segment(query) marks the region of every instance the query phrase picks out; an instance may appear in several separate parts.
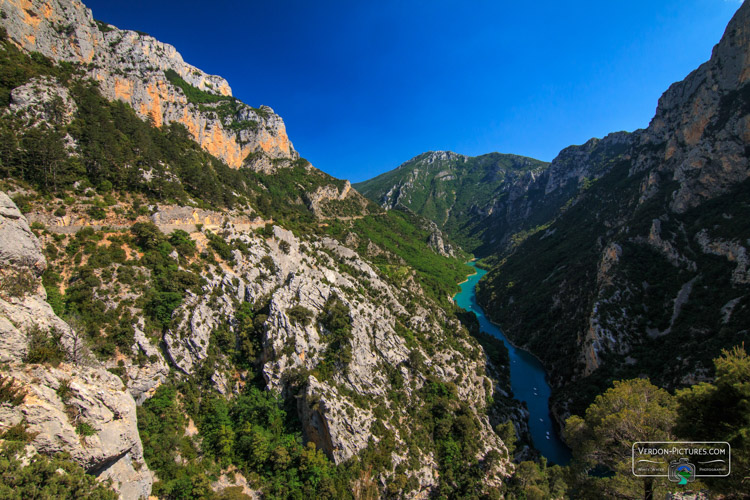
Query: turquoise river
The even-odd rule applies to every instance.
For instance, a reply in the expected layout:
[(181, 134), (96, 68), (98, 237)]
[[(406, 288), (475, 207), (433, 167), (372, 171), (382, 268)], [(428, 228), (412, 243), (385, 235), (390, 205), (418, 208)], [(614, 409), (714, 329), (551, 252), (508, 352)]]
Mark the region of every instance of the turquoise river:
[(460, 285), (461, 290), (454, 298), (456, 304), (468, 311), (475, 312), (482, 330), (502, 340), (509, 351), (510, 363), (511, 385), (515, 398), (525, 403), (530, 413), (529, 426), (534, 445), (549, 462), (566, 466), (570, 459), (570, 450), (561, 440), (553, 423), (549, 409), (550, 388), (547, 382), (545, 370), (539, 361), (527, 351), (517, 348), (510, 343), (499, 328), (487, 319), (482, 309), (477, 303), (475, 293), (476, 284), (487, 271), (477, 268), (473, 262), (469, 263), (477, 272)]

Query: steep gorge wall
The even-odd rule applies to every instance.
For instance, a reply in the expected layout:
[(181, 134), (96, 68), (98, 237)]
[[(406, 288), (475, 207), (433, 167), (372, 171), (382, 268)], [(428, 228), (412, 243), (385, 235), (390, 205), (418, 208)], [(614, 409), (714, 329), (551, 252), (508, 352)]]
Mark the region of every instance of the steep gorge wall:
[(718, 356), (721, 350), (746, 340), (750, 303), (750, 292), (745, 281), (749, 240), (747, 188), (750, 177), (750, 3), (741, 5), (709, 60), (666, 91), (648, 128), (628, 134), (619, 133), (564, 150), (545, 173), (547, 197), (569, 189), (569, 201), (542, 231), (529, 237), (480, 284), (479, 300), (512, 338), (536, 352), (551, 370), (553, 383), (559, 388), (559, 412), (592, 388), (605, 389), (610, 379), (647, 375), (661, 385), (675, 387), (706, 379), (711, 373), (711, 358)]
[(119, 29), (94, 20), (91, 10), (77, 0), (2, 0), (0, 22), (16, 45), (29, 52), (38, 52), (55, 61), (65, 61), (77, 64), (92, 78), (98, 82), (103, 94), (110, 100), (118, 99), (131, 105), (141, 118), (152, 120), (157, 127), (175, 122), (183, 124), (194, 138), (205, 150), (236, 168), (244, 166), (249, 154), (253, 160), (249, 166), (262, 170), (271, 170), (273, 166), (269, 159), (295, 159), (299, 156), (290, 142), (282, 119), (266, 106), (256, 109), (241, 103), (227, 116), (222, 119), (216, 109), (218, 104), (198, 104), (189, 102), (185, 94), (168, 80), (164, 71), (173, 70), (186, 82), (201, 91), (219, 96), (232, 97), (231, 89), (227, 81), (219, 76), (209, 75), (184, 61), (175, 48), (143, 33)]

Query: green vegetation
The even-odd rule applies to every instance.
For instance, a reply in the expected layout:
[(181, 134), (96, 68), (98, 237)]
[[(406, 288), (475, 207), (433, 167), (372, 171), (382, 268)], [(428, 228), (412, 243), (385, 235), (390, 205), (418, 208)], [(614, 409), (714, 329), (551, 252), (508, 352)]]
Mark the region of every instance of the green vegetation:
[(94, 477), (85, 473), (83, 468), (73, 462), (68, 455), (59, 455), (50, 458), (44, 455), (35, 455), (22, 461), (18, 454), (5, 443), (0, 450), (0, 498), (12, 500), (41, 499), (51, 498), (66, 499), (117, 500), (118, 496), (106, 483), (101, 483)]
[[(412, 415), (415, 421), (423, 422), (425, 431), (432, 440), (436, 449), (441, 480), (436, 494), (437, 498), (479, 498), (484, 489), (482, 483), (484, 475), (483, 469), (491, 464), (480, 462), (476, 457), (479, 447), (479, 425), (474, 414), (466, 403), (457, 397), (457, 391), (454, 384), (441, 382), (430, 378), (422, 389), (422, 394), (425, 404)], [(484, 459), (491, 462), (500, 458), (499, 453), (495, 452), (497, 456), (490, 454)]]
[(747, 492), (747, 478), (750, 473), (750, 398), (750, 358), (744, 346), (723, 351), (722, 356), (714, 360), (716, 372), (715, 382), (709, 383), (704, 382), (676, 392), (676, 397), (679, 404), (679, 410), (675, 431), (679, 435), (685, 438), (698, 441), (728, 441), (732, 448), (732, 473), (729, 477), (705, 482), (714, 490), (730, 497)]
[(61, 334), (55, 331), (44, 331), (37, 327), (27, 330), (28, 342), (27, 354), (25, 360), (26, 363), (47, 363), (53, 366), (57, 366), (66, 359), (66, 354), (60, 343)]
[(76, 433), (84, 437), (93, 436), (96, 432), (95, 428), (90, 424), (82, 420), (79, 420), (75, 428)]
[[(597, 493), (608, 497), (649, 498), (655, 493), (659, 498), (664, 496), (664, 489), (669, 483), (666, 479), (640, 478), (632, 475), (632, 459), (630, 447), (635, 441), (665, 441), (674, 440), (673, 428), (677, 415), (677, 402), (667, 391), (657, 388), (644, 378), (613, 383), (614, 387), (597, 397), (595, 401), (586, 411), (584, 419), (575, 415), (566, 421), (565, 436), (574, 453), (573, 469), (578, 472), (576, 485), (587, 498), (593, 498)], [(597, 466), (604, 466), (610, 473), (603, 477), (597, 477), (588, 473)]]
[(215, 94), (203, 91), (193, 86), (180, 77), (178, 73), (171, 69), (167, 69), (164, 73), (169, 82), (181, 89), (190, 103), (199, 104), (214, 103), (227, 100), (232, 100), (233, 98), (229, 96), (224, 96), (219, 94)]
[(0, 403), (9, 403), (13, 406), (21, 405), (27, 392), (21, 387), (16, 387), (15, 380), (11, 377), (5, 377), (0, 374)]
[(208, 485), (219, 469), (234, 464), (270, 498), (345, 498), (350, 497), (334, 479), (335, 468), (324, 455), (312, 445), (304, 446), (298, 429), (299, 424), (284, 410), (282, 401), (270, 392), (251, 387), (232, 402), (215, 396), (207, 396), (201, 402), (196, 416), (202, 443), (200, 454), (194, 440), (184, 434), (187, 421), (177, 401), (177, 392), (172, 386), (160, 386), (154, 396), (145, 402), (138, 412), (139, 428), (144, 445), (144, 453), (150, 468), (158, 473), (160, 480), (154, 487), (154, 494), (167, 498), (215, 498)]
[(293, 325), (295, 325), (304, 327), (310, 324), (313, 314), (313, 312), (303, 306), (296, 304), (287, 311), (287, 315)]
[(173, 499), (194, 498), (211, 498), (210, 480), (206, 474), (206, 466), (198, 459), (198, 447), (186, 434), (187, 419), (177, 402), (175, 389), (168, 385), (161, 385), (154, 395), (138, 408), (138, 427), (144, 450), (144, 456), (149, 468), (157, 473), (159, 481), (154, 484), (153, 493), (161, 498)]
[(334, 372), (341, 373), (346, 373), (346, 368), (352, 357), (351, 349), (352, 329), (352, 322), (349, 308), (337, 297), (331, 297), (326, 302), (318, 318), (318, 322), (324, 329), (323, 340), (327, 345), (323, 358), (314, 373), (321, 380), (330, 380)]
[[(178, 260), (195, 254), (195, 243), (183, 232), (175, 232), (168, 238), (152, 223), (134, 223), (129, 233), (109, 233), (86, 228), (69, 237), (63, 253), (58, 251), (56, 245), (50, 244), (46, 249), (49, 266), (42, 279), (54, 310), (74, 327), (82, 347), (84, 343), (103, 359), (113, 356), (118, 348), (121, 353), (130, 353), (134, 340), (133, 324), (136, 320), (131, 309), (134, 305), (145, 313), (146, 331), (157, 335), (172, 322), (172, 314), (189, 291), (199, 291), (204, 282), (198, 274), (180, 267)], [(55, 344), (39, 340), (39, 349), (29, 352), (30, 359), (56, 359), (48, 351)], [(137, 299), (118, 300), (115, 306), (108, 304), (108, 297), (125, 288), (137, 293)], [(61, 270), (66, 268), (70, 276), (65, 281), (55, 269)], [(134, 258), (127, 259), (126, 247), (130, 249)], [(143, 255), (139, 259), (135, 251)], [(59, 290), (64, 285), (64, 294)]]
[[(723, 495), (727, 498), (745, 498), (747, 490), (744, 482), (750, 468), (750, 420), (746, 408), (750, 401), (750, 358), (743, 346), (724, 351), (715, 361), (716, 378), (714, 383), (705, 382), (677, 391), (675, 396), (653, 385), (646, 379), (633, 379), (615, 382), (613, 386), (595, 399), (582, 416), (572, 416), (566, 421), (565, 436), (573, 451), (573, 460), (567, 472), (563, 471), (569, 486), (568, 493), (571, 498), (661, 498), (679, 487), (663, 478), (641, 478), (633, 476), (631, 468), (631, 445), (637, 441), (668, 441), (672, 440), (715, 441), (728, 441), (732, 446), (732, 474), (727, 478), (702, 480), (691, 485), (694, 490), (708, 489), (710, 493)], [(531, 475), (519, 469), (511, 484), (519, 485), (523, 476)]]
[(270, 392), (251, 387), (231, 403), (219, 398), (206, 398), (201, 406), (202, 419), (200, 426), (205, 451), (224, 465), (233, 463), (263, 485), (263, 489), (270, 498), (342, 498), (333, 477), (335, 469), (322, 452), (315, 449), (314, 445), (303, 446), (298, 424), (284, 411), (282, 401)]
[[(241, 108), (247, 106), (234, 97), (217, 94), (201, 90), (187, 82), (172, 69), (167, 69), (164, 73), (169, 82), (182, 90), (189, 103), (196, 104), (202, 112), (215, 113), (223, 124), (229, 129), (238, 133), (243, 130), (256, 131), (260, 126), (256, 120), (238, 120), (237, 116)], [(269, 115), (265, 108), (251, 108), (261, 119), (268, 119)]]
[(26, 422), (22, 421), (0, 433), (0, 498), (12, 500), (41, 499), (72, 499), (84, 498), (96, 500), (116, 500), (119, 496), (111, 489), (109, 481), (100, 482), (93, 476), (85, 473), (84, 469), (73, 461), (69, 454), (60, 453), (51, 457), (40, 454), (28, 456), (25, 447), (36, 436), (26, 430)]
[[(325, 229), (327, 233), (340, 239), (344, 239), (348, 233), (356, 234), (359, 238), (358, 252), (378, 267), (384, 276), (401, 287), (413, 270), (417, 272), (414, 276), (428, 296), (445, 306), (449, 304), (449, 298), (459, 290), (457, 283), (462, 282), (471, 270), (464, 264), (466, 255), (460, 255), (456, 258), (443, 257), (426, 246), (430, 231), (420, 228), (420, 217), (398, 210), (390, 210), (386, 213), (369, 215), (352, 221), (331, 221)], [(377, 245), (383, 252), (374, 255), (370, 248), (370, 243)]]
[[(705, 253), (697, 243), (697, 235), (704, 229), (712, 240), (744, 241), (750, 233), (750, 198), (747, 180), (726, 194), (678, 215), (668, 209), (676, 184), (664, 179), (658, 192), (645, 203), (639, 203), (641, 176), (630, 176), (631, 161), (617, 158), (617, 151), (605, 152), (601, 156), (611, 162), (608, 172), (579, 194), (573, 203), (544, 230), (529, 236), (517, 248), (492, 260), (496, 267), (479, 283), (477, 299), (492, 318), (501, 319), (505, 334), (537, 354), (554, 376), (569, 381), (578, 368), (569, 360), (580, 359), (579, 337), (588, 330), (592, 309), (595, 305), (600, 326), (616, 335), (618, 346), (628, 345), (627, 355), (601, 349), (599, 368), (590, 375), (553, 392), (554, 404), (565, 404), (573, 413), (581, 413), (598, 394), (615, 380), (648, 374), (656, 384), (672, 389), (684, 386), (685, 374), (711, 370), (711, 361), (723, 350), (745, 338), (743, 322), (749, 306), (746, 284), (731, 281), (736, 265), (724, 257)], [(658, 219), (662, 236), (674, 250), (694, 263), (695, 268), (685, 262), (675, 264), (647, 242), (654, 219)], [(618, 256), (607, 271), (606, 279), (599, 279), (600, 264), (605, 248), (617, 249)], [(673, 320), (675, 299), (683, 288), (692, 290)], [(736, 299), (732, 315), (725, 322), (722, 308)]]
[[(508, 481), (506, 488), (506, 498), (510, 500), (522, 499), (529, 500), (543, 500), (553, 498), (567, 498), (568, 488), (568, 468), (557, 466), (548, 467), (546, 459), (542, 458), (539, 462), (525, 461), (518, 464), (514, 475)], [(601, 497), (591, 497), (592, 499)], [(585, 498), (581, 496), (576, 498)]]

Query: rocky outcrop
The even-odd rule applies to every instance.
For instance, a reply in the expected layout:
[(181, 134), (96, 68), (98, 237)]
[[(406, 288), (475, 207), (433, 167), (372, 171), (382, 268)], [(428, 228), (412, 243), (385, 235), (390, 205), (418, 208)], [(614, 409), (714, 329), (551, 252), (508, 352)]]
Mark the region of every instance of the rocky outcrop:
[(737, 264), (732, 273), (731, 282), (736, 285), (743, 285), (750, 284), (750, 259), (747, 248), (737, 241), (727, 241), (723, 239), (712, 240), (708, 234), (708, 230), (702, 229), (695, 237), (696, 242), (700, 245), (701, 250), (705, 253), (725, 257), (728, 261)]
[(3, 243), (0, 247), (0, 261), (3, 265), (3, 271), (22, 270), (28, 269), (36, 274), (40, 274), (44, 271), (46, 264), (39, 242), (34, 236), (29, 227), (28, 223), (12, 200), (4, 192), (0, 192), (0, 217), (2, 217), (2, 224), (0, 224), (0, 238)]
[(323, 218), (336, 211), (335, 208), (336, 202), (350, 201), (356, 205), (358, 209), (358, 213), (366, 207), (367, 202), (357, 191), (353, 190), (349, 181), (344, 181), (340, 187), (331, 184), (317, 187), (315, 191), (304, 193), (305, 203), (312, 213), (318, 217)]
[[(89, 473), (103, 480), (111, 479), (114, 487), (124, 499), (149, 498), (153, 478), (143, 459), (143, 451), (137, 429), (135, 403), (119, 378), (102, 368), (63, 363), (56, 368), (42, 365), (13, 366), (8, 375), (26, 390), (26, 395), (22, 404), (14, 407), (0, 406), (0, 430), (25, 421), (28, 432), (35, 435), (30, 447), (34, 452), (48, 454), (66, 452)], [(70, 388), (63, 392), (62, 385)]]
[(67, 324), (55, 315), (46, 300), (46, 295), (40, 278), (47, 265), (38, 240), (32, 233), (26, 220), (11, 199), (4, 192), (0, 193), (0, 272), (0, 359), (4, 362), (18, 362), (26, 357), (28, 346), (27, 331), (39, 329), (53, 332), (60, 337), (60, 341), (70, 354), (76, 354), (75, 335)]
[(430, 248), (437, 254), (447, 257), (456, 257), (457, 252), (453, 245), (447, 241), (445, 236), (435, 223), (429, 220), (427, 228), (430, 232), (427, 243)]
[[(299, 237), (275, 225), (272, 238), (226, 228), (224, 238), (243, 242), (248, 251), (234, 251), (234, 263), (213, 268), (203, 293), (189, 296), (174, 315), (182, 320), (164, 336), (165, 347), (173, 363), (184, 373), (193, 373), (209, 356), (213, 333), (220, 324), (234, 325), (235, 312), (241, 303), (267, 301), (262, 344), (262, 372), (270, 390), (287, 394), (297, 374), (307, 374), (296, 400), (306, 439), (313, 442), (337, 463), (348, 460), (381, 437), (373, 428), (376, 420), (394, 434), (397, 442), (404, 446), (410, 430), (390, 423), (407, 420), (406, 408), (421, 404), (420, 388), (426, 383), (428, 372), (444, 381), (456, 384), (459, 399), (473, 407), (481, 426), (482, 457), (492, 449), (501, 450), (505, 447), (493, 431), (486, 416), (479, 416), (478, 410), (486, 405), (486, 390), (489, 380), (478, 374), (484, 359), (477, 347), (460, 340), (463, 347), (460, 351), (438, 340), (458, 324), (442, 329), (441, 309), (426, 310), (420, 306), (408, 313), (402, 304), (414, 302), (409, 291), (396, 289), (381, 278), (377, 272), (354, 251), (329, 238)], [(351, 329), (344, 346), (344, 364), (327, 373), (321, 366), (331, 348), (330, 335), (321, 321), (331, 301), (338, 301), (347, 314)], [(221, 392), (237, 391), (243, 382), (222, 369), (217, 369), (213, 381)], [(421, 336), (429, 336), (437, 351), (429, 354), (417, 343), (408, 340), (396, 330), (398, 322)], [(432, 468), (430, 473), (408, 469), (408, 474), (418, 478), (423, 489), (433, 487), (438, 479)], [(403, 391), (409, 405), (397, 405), (392, 400), (394, 390)], [(496, 472), (500, 482), (511, 466), (502, 461)], [(411, 360), (421, 358), (427, 366), (418, 370)], [(387, 420), (375, 415), (377, 410), (394, 416)], [(434, 463), (435, 458), (428, 454), (421, 459), (425, 463)], [(393, 385), (394, 378), (402, 381), (397, 390)]]
[(674, 84), (660, 98), (656, 113), (645, 133), (644, 143), (664, 146), (655, 157), (644, 156), (637, 162), (637, 168), (644, 168), (656, 161), (662, 162), (658, 170), (668, 173), (679, 185), (669, 208), (679, 213), (729, 191), (732, 186), (750, 177), (750, 166), (747, 160), (746, 144), (750, 139), (750, 120), (748, 116), (748, 81), (750, 77), (750, 5), (743, 4), (730, 22), (721, 41), (714, 47), (711, 58), (682, 81)]
[[(34, 436), (29, 451), (48, 454), (66, 452), (90, 473), (102, 479), (110, 479), (122, 498), (129, 499), (146, 498), (150, 495), (152, 478), (144, 459), (136, 422), (136, 404), (119, 377), (110, 373), (92, 359), (77, 334), (55, 314), (47, 302), (40, 277), (46, 266), (39, 243), (29, 228), (25, 219), (5, 193), (0, 192), (0, 270), (3, 282), (0, 290), (0, 359), (4, 364), (4, 376), (12, 379), (26, 392), (23, 401), (17, 405), (5, 403), (0, 407), (0, 431), (23, 422)], [(24, 363), (31, 354), (31, 338), (53, 336), (60, 344), (65, 359), (56, 365)]]
[[(143, 33), (119, 29), (94, 20), (90, 9), (77, 0), (1, 0), (0, 7), (3, 13), (0, 23), (15, 44), (29, 52), (38, 52), (53, 60), (75, 63), (97, 82), (106, 98), (125, 101), (144, 119), (151, 119), (157, 127), (175, 122), (183, 124), (194, 138), (205, 150), (236, 168), (247, 165), (246, 159), (252, 157), (251, 168), (257, 163), (259, 171), (273, 169), (274, 163), (259, 160), (263, 158), (293, 160), (299, 157), (290, 142), (282, 119), (268, 107), (252, 108), (232, 98), (230, 85), (221, 77), (207, 74), (184, 61), (175, 48)], [(167, 77), (166, 71), (172, 71), (186, 84), (205, 94), (224, 98), (212, 103), (191, 102), (180, 87)]]
[(15, 114), (24, 113), (30, 120), (35, 125), (41, 122), (58, 125), (67, 125), (73, 120), (77, 107), (66, 88), (54, 79), (49, 77), (34, 78), (27, 83), (12, 90), (9, 111)]

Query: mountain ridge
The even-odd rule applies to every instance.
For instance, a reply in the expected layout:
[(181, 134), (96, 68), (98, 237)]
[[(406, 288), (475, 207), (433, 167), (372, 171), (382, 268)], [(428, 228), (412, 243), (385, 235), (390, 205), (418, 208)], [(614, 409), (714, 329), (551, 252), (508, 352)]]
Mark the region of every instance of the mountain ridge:
[[(487, 230), (482, 227), (470, 227), (472, 214), (488, 215), (497, 210), (496, 205), (506, 199), (514, 197), (512, 186), (534, 177), (536, 172), (547, 164), (534, 159), (513, 154), (490, 153), (475, 157), (470, 157), (447, 151), (436, 151), (421, 154), (402, 164), (395, 169), (353, 186), (373, 201), (385, 208), (390, 209), (402, 206), (435, 222), (441, 230), (451, 233), (451, 237), (469, 251), (473, 251), (482, 245), (482, 237), (475, 234)], [(477, 192), (476, 186), (482, 184), (481, 192)]]
[[(664, 387), (675, 388), (711, 378), (713, 356), (747, 338), (748, 294), (743, 268), (750, 229), (743, 223), (747, 200), (750, 109), (747, 104), (750, 55), (750, 4), (741, 5), (712, 54), (711, 59), (665, 91), (648, 128), (621, 135), (605, 149), (600, 141), (593, 145), (601, 150), (594, 165), (593, 183), (573, 191), (567, 208), (545, 223), (546, 227), (497, 259), (500, 263), (479, 286), (478, 299), (490, 316), (501, 323), (508, 335), (542, 357), (557, 391), (556, 407), (561, 417), (582, 410), (582, 398), (590, 403), (595, 386), (599, 391), (614, 379), (646, 373)], [(577, 363), (561, 362), (560, 352)], [(654, 352), (659, 352), (660, 365), (653, 364)], [(556, 344), (554, 352), (549, 349), (551, 338)]]
[[(671, 388), (710, 378), (712, 359), (747, 336), (735, 319), (747, 317), (747, 292), (744, 283), (748, 228), (740, 222), (728, 223), (743, 218), (743, 186), (747, 186), (750, 131), (750, 85), (750, 6), (744, 2), (728, 25), (710, 59), (664, 92), (648, 127), (630, 132), (617, 132), (563, 149), (552, 162), (521, 178), (510, 178), (503, 190), (516, 196), (491, 196), (483, 202), (484, 210), (473, 210), (461, 226), (442, 227), (448, 234), (484, 260), (479, 262), (492, 270), (480, 284), (477, 295), (487, 314), (504, 327), (510, 338), (542, 358), (558, 390), (576, 380), (555, 403), (560, 419), (583, 408), (576, 392), (587, 379), (600, 392), (615, 378), (646, 373)], [(722, 332), (722, 340), (712, 340), (710, 348), (684, 357), (690, 368), (682, 380), (664, 369), (644, 368), (645, 348), (661, 349), (682, 333), (694, 344), (698, 330)], [(425, 153), (378, 177), (355, 185), (369, 198), (384, 206), (400, 199), (402, 180), (372, 190), (376, 180), (393, 178)], [(705, 289), (710, 274), (728, 289), (702, 305), (695, 303), (698, 283)], [(651, 269), (651, 276), (635, 264), (636, 259), (659, 262), (681, 275)], [(685, 323), (688, 310), (693, 318), (699, 310), (717, 322), (694, 327)], [(733, 269), (705, 258), (709, 254), (738, 264)], [(422, 211), (440, 225), (443, 215)], [(418, 186), (425, 193), (438, 175)], [(599, 368), (625, 361), (624, 368)], [(657, 274), (671, 285), (654, 284)], [(550, 336), (563, 344), (551, 348)], [(641, 311), (624, 299), (629, 296)], [(650, 291), (637, 291), (648, 284)]]
[[(527, 413), (509, 391), (502, 345), (494, 347), (491, 361), (449, 298), (468, 270), (439, 230), (411, 213), (380, 211), (343, 181), (328, 176), (300, 158), (285, 135), (282, 121), (267, 108), (251, 108), (233, 99), (221, 80), (184, 66), (175, 50), (144, 35), (96, 22), (82, 3), (70, 0), (5, 0), (0, 6), (0, 163), (3, 210), (0, 229), (22, 227), (3, 239), (3, 246), (19, 247), (33, 269), (15, 265), (15, 257), (0, 252), (0, 357), (3, 361), (0, 454), (21, 471), (17, 450), (69, 453), (66, 465), (106, 479), (121, 498), (157, 497), (351, 497), (355, 487), (368, 496), (460, 495), (462, 491), (497, 491), (513, 472), (513, 441), (525, 433)], [(200, 134), (208, 130), (219, 140), (207, 143)], [(533, 456), (527, 441), (517, 453)], [(104, 396), (116, 392), (118, 406)], [(31, 303), (41, 313), (28, 315)]]
[(0, 6), (5, 14), (0, 23), (18, 47), (30, 52), (37, 52), (55, 60), (76, 63), (84, 67), (88, 75), (99, 83), (102, 93), (110, 100), (120, 100), (129, 104), (142, 119), (151, 119), (158, 126), (175, 122), (184, 124), (194, 139), (208, 152), (222, 159), (233, 168), (248, 166), (257, 170), (274, 171), (273, 159), (293, 161), (299, 157), (288, 138), (283, 121), (270, 107), (253, 108), (233, 98), (230, 85), (221, 76), (209, 75), (186, 62), (173, 46), (159, 41), (147, 34), (129, 30), (121, 30), (111, 25), (94, 20), (91, 10), (79, 1), (51, 2), (44, 0), (4, 0)]

